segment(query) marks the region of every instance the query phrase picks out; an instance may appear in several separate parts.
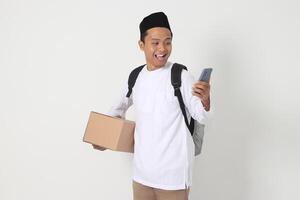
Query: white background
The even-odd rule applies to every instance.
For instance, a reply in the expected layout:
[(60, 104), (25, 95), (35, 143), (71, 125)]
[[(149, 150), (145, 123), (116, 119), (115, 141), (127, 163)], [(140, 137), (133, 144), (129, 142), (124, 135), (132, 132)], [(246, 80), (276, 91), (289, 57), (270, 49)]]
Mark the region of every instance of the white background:
[[(138, 26), (143, 17), (153, 12), (164, 11), (168, 16), (174, 34), (173, 52), (169, 60), (187, 65), (191, 73), (197, 78), (204, 67), (213, 67), (212, 88), (212, 105), (214, 112), (207, 126), (202, 154), (196, 161), (193, 185), (190, 196), (192, 200), (300, 200), (299, 190), (300, 180), (300, 105), (299, 84), (300, 72), (300, 26), (299, 1), (285, 0), (234, 0), (180, 1), (135, 1), (57, 0), (48, 1), (32, 0), (0, 0), (0, 200), (17, 200), (21, 199), (40, 200), (67, 199), (78, 200), (87, 199), (132, 200), (131, 171), (132, 154), (109, 151), (102, 152), (93, 150), (90, 145), (81, 142), (90, 110), (106, 112), (117, 98), (131, 70), (144, 62), (144, 56), (138, 47), (139, 31)], [(127, 118), (134, 119), (133, 109), (130, 109)]]

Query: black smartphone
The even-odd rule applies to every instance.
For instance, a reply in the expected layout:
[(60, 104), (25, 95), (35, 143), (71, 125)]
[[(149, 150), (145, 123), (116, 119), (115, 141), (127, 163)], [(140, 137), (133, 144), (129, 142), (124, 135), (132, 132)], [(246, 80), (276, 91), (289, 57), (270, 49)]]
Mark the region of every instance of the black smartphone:
[(211, 74), (213, 69), (211, 68), (207, 68), (203, 69), (203, 70), (200, 76), (199, 81), (202, 81), (208, 83), (210, 79)]

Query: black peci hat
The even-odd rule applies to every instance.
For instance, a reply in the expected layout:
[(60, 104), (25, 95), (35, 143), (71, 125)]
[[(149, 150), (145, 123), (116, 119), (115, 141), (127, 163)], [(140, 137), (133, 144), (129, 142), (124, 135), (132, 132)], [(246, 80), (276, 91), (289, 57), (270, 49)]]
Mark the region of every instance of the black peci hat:
[(172, 32), (169, 24), (167, 16), (162, 12), (155, 12), (157, 13), (153, 13), (145, 17), (142, 21), (139, 26), (140, 30), (140, 35), (141, 35), (147, 31), (149, 29), (156, 27), (162, 27), (167, 28)]

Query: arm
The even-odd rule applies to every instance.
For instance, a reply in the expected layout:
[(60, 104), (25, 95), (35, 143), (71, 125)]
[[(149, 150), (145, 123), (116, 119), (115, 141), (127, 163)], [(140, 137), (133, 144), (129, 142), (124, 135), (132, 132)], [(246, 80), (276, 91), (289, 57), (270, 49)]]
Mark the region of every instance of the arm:
[[(131, 95), (128, 99), (126, 96), (127, 92), (127, 87), (126, 87), (124, 88), (123, 89), (121, 95), (109, 110), (107, 114), (108, 115), (114, 117), (119, 117), (124, 119), (126, 114), (126, 112), (128, 109), (133, 103)], [(103, 151), (107, 148), (96, 145), (93, 144), (93, 148), (97, 150)]]
[(121, 93), (121, 95), (109, 110), (108, 113), (108, 115), (115, 117), (119, 117), (124, 119), (125, 118), (126, 112), (128, 109), (133, 103), (132, 98), (132, 94), (128, 99), (126, 96), (128, 89), (126, 84), (126, 87), (124, 87)]
[[(191, 116), (196, 120), (201, 123), (203, 123), (207, 116), (208, 112), (206, 112), (210, 110), (210, 101), (209, 88), (209, 84), (203, 86), (203, 82), (196, 82), (192, 76), (188, 71), (184, 70), (182, 72), (182, 83), (181, 90), (183, 97), (184, 102), (187, 109)], [(201, 94), (199, 94), (199, 89), (201, 92)]]
[(193, 86), (193, 90), (192, 94), (195, 96), (196, 96), (201, 100), (202, 104), (203, 105), (205, 110), (208, 111), (210, 110), (210, 84), (202, 81), (197, 81)]

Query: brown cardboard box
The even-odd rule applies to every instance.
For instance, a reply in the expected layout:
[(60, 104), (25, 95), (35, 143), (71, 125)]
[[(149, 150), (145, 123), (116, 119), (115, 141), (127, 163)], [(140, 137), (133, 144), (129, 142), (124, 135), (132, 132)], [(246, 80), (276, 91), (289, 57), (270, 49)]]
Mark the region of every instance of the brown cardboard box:
[(104, 147), (112, 150), (126, 152), (133, 152), (134, 140), (134, 136), (135, 122), (131, 121), (113, 117), (92, 111), (90, 114), (87, 126), (85, 132), (84, 136), (83, 141), (89, 143)]

